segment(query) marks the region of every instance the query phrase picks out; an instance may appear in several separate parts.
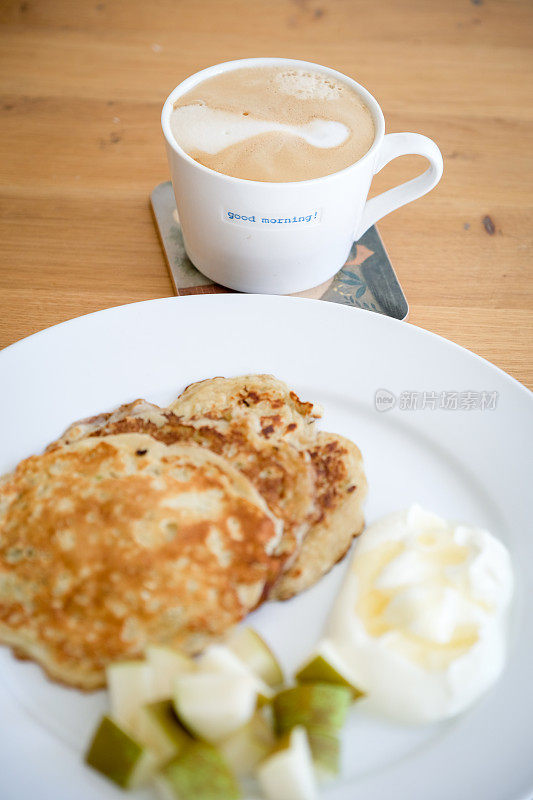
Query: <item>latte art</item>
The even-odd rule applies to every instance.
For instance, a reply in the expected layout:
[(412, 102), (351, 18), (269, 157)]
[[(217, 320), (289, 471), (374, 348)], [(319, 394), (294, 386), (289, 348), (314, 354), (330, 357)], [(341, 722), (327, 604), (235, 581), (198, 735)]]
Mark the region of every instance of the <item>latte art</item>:
[(204, 81), (176, 101), (170, 120), (172, 133), (178, 144), (196, 161), (218, 172), (245, 179), (276, 182), (307, 180), (336, 172), (359, 160), (371, 147), (375, 133), (371, 113), (356, 91), (347, 84), (324, 73), (273, 67), (256, 67), (229, 71)]
[(188, 152), (195, 149), (213, 155), (219, 153), (226, 148), (245, 141), (252, 137), (267, 133), (278, 132), (286, 135), (299, 136), (314, 147), (323, 148), (335, 147), (343, 143), (349, 135), (349, 129), (341, 123), (330, 120), (313, 120), (305, 125), (293, 126), (216, 109), (203, 105), (194, 104), (177, 108), (174, 114), (172, 125), (173, 132), (181, 147)]

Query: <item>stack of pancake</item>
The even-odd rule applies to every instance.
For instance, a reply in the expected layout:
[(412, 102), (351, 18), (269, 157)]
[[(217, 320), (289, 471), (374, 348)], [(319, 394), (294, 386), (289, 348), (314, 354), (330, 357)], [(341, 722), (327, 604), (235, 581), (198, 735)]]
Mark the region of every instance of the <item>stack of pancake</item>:
[(303, 401), (283, 383), (268, 374), (230, 378), (214, 378), (190, 385), (167, 409), (140, 400), (73, 425), (41, 455), (29, 457), (0, 481), (0, 642), (11, 645), (18, 656), (36, 659), (53, 679), (89, 690), (105, 684), (105, 666), (113, 661), (142, 654), (148, 642), (164, 642), (195, 654), (267, 599), (287, 599), (312, 585), (346, 553), (353, 537), (362, 530), (366, 483), (359, 449), (346, 438), (315, 429), (322, 410)]

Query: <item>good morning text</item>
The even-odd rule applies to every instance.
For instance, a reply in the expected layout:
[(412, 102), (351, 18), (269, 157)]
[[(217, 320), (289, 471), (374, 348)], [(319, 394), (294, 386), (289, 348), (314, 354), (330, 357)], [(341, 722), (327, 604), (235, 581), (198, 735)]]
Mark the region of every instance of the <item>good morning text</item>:
[(320, 221), (320, 211), (316, 210), (302, 215), (285, 216), (275, 217), (267, 217), (255, 214), (246, 214), (227, 209), (224, 213), (224, 218), (228, 221), (236, 223), (257, 225), (264, 226), (273, 226), (304, 225), (315, 224)]

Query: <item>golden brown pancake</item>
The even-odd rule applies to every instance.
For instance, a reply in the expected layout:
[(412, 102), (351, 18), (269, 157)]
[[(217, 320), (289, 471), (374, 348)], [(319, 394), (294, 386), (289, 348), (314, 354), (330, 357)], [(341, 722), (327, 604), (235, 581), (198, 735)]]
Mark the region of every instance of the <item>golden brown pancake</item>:
[(271, 439), (256, 433), (250, 423), (250, 414), (236, 414), (229, 420), (197, 415), (193, 420), (140, 399), (117, 409), (73, 424), (48, 450), (56, 448), (88, 436), (99, 436), (122, 433), (146, 433), (166, 444), (194, 444), (204, 447), (225, 458), (248, 478), (260, 493), (275, 516), (283, 521), (284, 527), (278, 551), (288, 559), (295, 554), (309, 528), (310, 522), (316, 515), (315, 492), (315, 474), (310, 455), (306, 450), (278, 436)]
[(124, 404), (111, 412), (104, 412), (72, 423), (58, 439), (54, 441), (47, 447), (47, 451), (55, 449), (59, 446), (72, 443), (79, 440), (98, 433), (104, 429), (117, 433), (124, 431), (115, 430), (115, 424), (127, 417), (132, 416), (141, 419), (146, 417), (153, 421), (160, 421), (163, 410), (158, 406), (143, 399), (137, 399), (132, 402)]
[(193, 653), (241, 619), (260, 602), (278, 576), (283, 561), (276, 554), (282, 527), (248, 479), (223, 459), (203, 447), (163, 444), (145, 434), (125, 434), (103, 437), (90, 437), (27, 459), (0, 482), (0, 642), (11, 645), (17, 654), (37, 660), (53, 679), (90, 690), (104, 684), (107, 663), (140, 655), (148, 642), (164, 642)]
[[(360, 452), (352, 442), (338, 435), (317, 431), (315, 421), (322, 413), (319, 405), (302, 401), (287, 385), (270, 375), (248, 375), (232, 378), (214, 378), (192, 384), (165, 410), (140, 399), (117, 410), (74, 424), (53, 447), (81, 436), (137, 430), (149, 433), (164, 442), (193, 441), (226, 457), (249, 477), (274, 513), (285, 521), (285, 531), (281, 548), (288, 557), (284, 571), (270, 595), (270, 599), (286, 599), (311, 586), (346, 553), (354, 536), (360, 533), (364, 526), (363, 505), (366, 494), (366, 481)], [(301, 468), (301, 461), (307, 463), (307, 471)], [(309, 461), (313, 471), (309, 475)]]
[(319, 510), (317, 520), (311, 525), (296, 559), (281, 575), (269, 595), (269, 599), (285, 600), (313, 585), (346, 554), (354, 537), (362, 532), (364, 525), (363, 504), (368, 490), (360, 451), (352, 441), (335, 434), (319, 432), (310, 453), (317, 477), (317, 505)]
[(366, 496), (366, 481), (360, 452), (352, 442), (342, 437), (317, 431), (315, 421), (323, 414), (320, 405), (302, 401), (285, 383), (270, 375), (247, 375), (233, 378), (213, 378), (189, 385), (170, 407), (175, 413), (197, 425), (207, 418), (222, 426), (229, 424), (229, 420), (244, 417), (260, 437), (278, 441), (288, 441), (310, 456), (315, 471), (316, 513), (295, 558), (289, 563), (270, 595), (270, 599), (287, 599), (311, 586), (347, 553), (353, 538), (361, 532), (364, 526), (363, 503)]
[(201, 421), (206, 418), (219, 424), (222, 430), (226, 423), (244, 417), (253, 430), (262, 438), (273, 441), (279, 439), (287, 440), (299, 445), (313, 438), (315, 434), (315, 421), (322, 416), (322, 410), (319, 405), (303, 401), (283, 382), (271, 375), (263, 374), (241, 376), (233, 378), (216, 377), (189, 385), (169, 407), (175, 414), (188, 419), (193, 424), (196, 420)]

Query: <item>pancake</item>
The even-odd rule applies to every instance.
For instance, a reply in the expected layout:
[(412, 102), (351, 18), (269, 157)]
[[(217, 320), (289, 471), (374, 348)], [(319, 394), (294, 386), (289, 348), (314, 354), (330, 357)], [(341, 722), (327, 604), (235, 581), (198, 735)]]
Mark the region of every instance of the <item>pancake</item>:
[(354, 537), (362, 532), (364, 525), (363, 505), (367, 491), (367, 481), (364, 473), (361, 453), (354, 443), (339, 435), (319, 431), (310, 453), (316, 472), (318, 517), (307, 533), (297, 558), (281, 576), (269, 595), (269, 599), (286, 600), (313, 585), (346, 554)]
[[(285, 532), (280, 549), (287, 557), (281, 576), (268, 599), (287, 599), (311, 586), (337, 563), (349, 549), (352, 539), (362, 531), (364, 524), (363, 505), (366, 494), (366, 481), (360, 452), (352, 442), (340, 436), (316, 431), (315, 421), (322, 413), (319, 405), (303, 402), (282, 382), (270, 375), (248, 375), (235, 378), (214, 378), (192, 384), (165, 410), (140, 400), (109, 413), (77, 423), (68, 430), (59, 442), (72, 440), (73, 436), (136, 430), (148, 432), (162, 441), (193, 441), (225, 456), (250, 478), (273, 512), (285, 521)], [(302, 479), (303, 470), (277, 467), (275, 473), (264, 472), (260, 465), (267, 463), (267, 456), (258, 457), (257, 452), (268, 443), (278, 451), (278, 462), (289, 445), (293, 461), (297, 450), (299, 459), (311, 464), (312, 475)], [(315, 503), (306, 502), (311, 493)], [(270, 481), (270, 474), (279, 476)]]
[(101, 413), (75, 422), (68, 427), (61, 437), (53, 442), (47, 448), (47, 452), (65, 444), (70, 444), (97, 433), (107, 427), (107, 430), (112, 430), (115, 424), (125, 418), (131, 416), (138, 418), (148, 417), (155, 422), (160, 421), (163, 410), (158, 406), (143, 399), (136, 399), (135, 401), (122, 405), (113, 411)]
[(196, 444), (224, 457), (250, 480), (266, 502), (272, 513), (284, 523), (283, 532), (277, 551), (287, 559), (294, 556), (309, 528), (311, 520), (316, 516), (315, 489), (315, 473), (308, 451), (277, 437), (272, 441), (255, 433), (249, 422), (249, 414), (237, 414), (234, 419), (221, 421), (205, 416), (191, 420), (177, 415), (168, 409), (163, 409), (144, 400), (137, 400), (113, 411), (74, 423), (59, 439), (48, 446), (48, 451), (88, 436), (98, 436), (127, 433), (145, 433), (166, 444)]
[(193, 422), (208, 419), (217, 424), (222, 431), (225, 425), (244, 416), (254, 432), (261, 438), (271, 441), (286, 440), (298, 445), (303, 445), (315, 437), (315, 421), (323, 415), (320, 405), (301, 401), (296, 393), (283, 382), (271, 375), (246, 375), (233, 378), (218, 377), (191, 384), (182, 393), (168, 408), (176, 414)]
[(315, 473), (316, 501), (316, 515), (303, 540), (298, 554), (288, 564), (268, 599), (287, 599), (311, 586), (340, 560), (349, 549), (352, 539), (361, 532), (364, 526), (363, 505), (366, 494), (366, 482), (360, 451), (351, 441), (342, 437), (316, 430), (315, 422), (323, 413), (318, 404), (304, 402), (284, 383), (271, 375), (248, 375), (234, 378), (214, 378), (192, 384), (168, 407), (194, 424), (203, 424), (206, 418), (222, 426), (229, 424), (228, 420), (245, 417), (252, 428), (260, 437), (280, 442), (287, 441), (310, 455)]
[(250, 481), (224, 459), (204, 448), (177, 444), (166, 446), (145, 434), (121, 434), (113, 436), (89, 437), (25, 460), (0, 483), (0, 641), (13, 647), (18, 655), (36, 660), (53, 679), (88, 690), (105, 685), (105, 666), (114, 661), (140, 655), (148, 642), (166, 643), (194, 653), (241, 619), (260, 602), (276, 580), (283, 562), (276, 554), (282, 528)]

